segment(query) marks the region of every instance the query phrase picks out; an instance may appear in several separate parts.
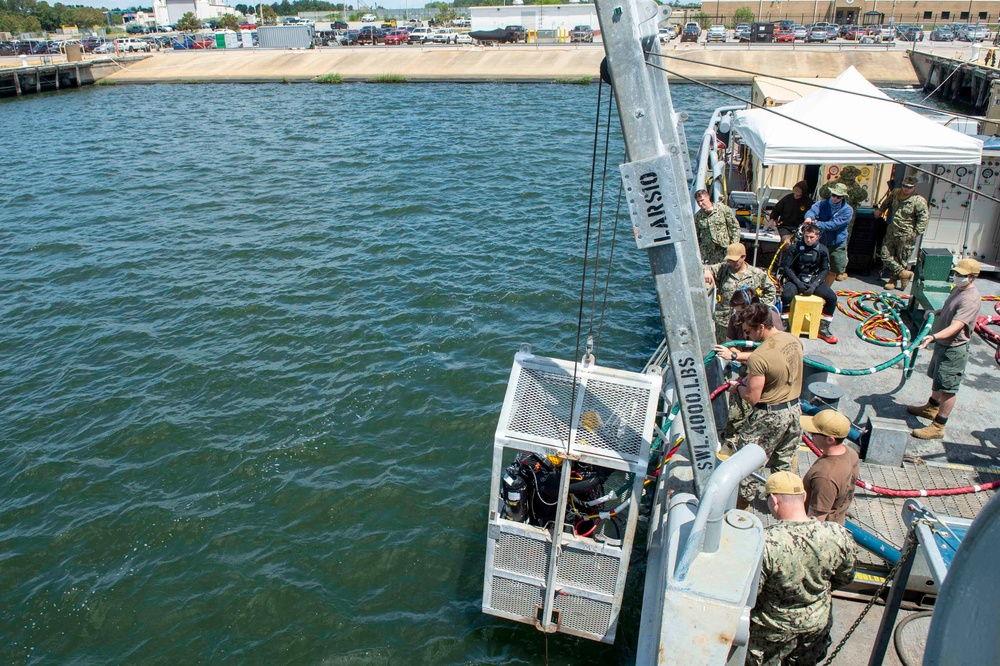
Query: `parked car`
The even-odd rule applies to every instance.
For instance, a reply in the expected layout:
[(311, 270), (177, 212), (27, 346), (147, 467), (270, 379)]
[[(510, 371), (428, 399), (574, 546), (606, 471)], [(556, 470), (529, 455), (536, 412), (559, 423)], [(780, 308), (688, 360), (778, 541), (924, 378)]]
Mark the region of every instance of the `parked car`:
[(457, 43), (457, 32), (454, 28), (446, 27), (435, 29), (435, 31), (430, 35), (429, 41), (434, 43), (445, 44), (450, 44)]
[(80, 41), (80, 45), (85, 52), (92, 52), (105, 41), (102, 37), (87, 37)]
[(805, 26), (799, 25), (795, 25), (792, 29), (796, 40), (806, 40), (808, 36), (808, 31)]
[(680, 41), (682, 42), (696, 42), (700, 39), (701, 30), (697, 23), (693, 24), (689, 23), (684, 28), (681, 34)]
[(576, 25), (571, 32), (571, 42), (594, 42), (594, 33), (593, 28), (589, 25)]
[(512, 40), (514, 43), (519, 42), (527, 42), (527, 29), (521, 25), (508, 25), (504, 28), (508, 33), (508, 34), (513, 36)]
[(336, 21), (331, 24), (331, 28), (334, 30), (348, 30), (349, 26), (347, 22), (341, 21)]
[(840, 33), (840, 29), (838, 25), (834, 24), (829, 24), (825, 27), (830, 41), (835, 40), (839, 37)]
[(428, 27), (414, 27), (409, 31), (408, 38), (408, 43), (412, 44), (419, 43), (421, 44), (430, 40), (430, 36), (433, 34), (433, 30)]
[(727, 29), (722, 25), (712, 25), (708, 30), (706, 38), (706, 42), (727, 42)]
[(376, 15), (370, 13), (366, 13), (361, 17), (361, 21), (365, 23), (374, 23), (377, 19)]
[(392, 30), (385, 34), (383, 41), (387, 45), (397, 45), (408, 44), (408, 39), (409, 35), (408, 31), (402, 30)]
[(844, 36), (845, 39), (855, 41), (859, 40), (861, 36), (866, 35), (866, 29), (861, 26), (853, 25), (849, 27)]
[(147, 52), (151, 50), (151, 46), (145, 42), (130, 38), (117, 38), (115, 42), (116, 49), (120, 52)]
[(949, 42), (953, 42), (955, 39), (955, 35), (951, 28), (944, 26), (933, 29), (930, 35), (930, 41)]
[(382, 29), (374, 26), (362, 26), (358, 35), (358, 43), (363, 44), (373, 44), (384, 43), (386, 34)]
[(115, 53), (115, 46), (114, 42), (109, 41), (99, 45), (93, 49), (92, 53), (97, 54), (108, 54)]
[(916, 26), (900, 25), (902, 26), (897, 26), (896, 31), (897, 38), (904, 41), (914, 42), (923, 41), (924, 37), (923, 31), (920, 27)]
[(895, 30), (893, 26), (888, 24), (883, 24), (885, 25), (875, 26), (880, 30), (880, 34), (883, 42), (888, 41), (893, 41), (895, 37)]
[(474, 40), (468, 32), (460, 32), (457, 34), (456, 43), (459, 44), (473, 44)]
[(659, 41), (663, 44), (669, 43), (673, 39), (676, 37), (675, 29), (671, 27), (663, 27), (659, 29), (658, 34)]
[(344, 46), (351, 46), (359, 44), (359, 30), (347, 30), (339, 39), (339, 43)]
[(795, 43), (795, 36), (793, 30), (779, 30), (775, 32), (775, 42), (780, 43)]
[(829, 41), (829, 35), (825, 27), (820, 27), (814, 26), (809, 33), (806, 41), (810, 43), (825, 43)]
[(733, 39), (736, 40), (744, 41), (748, 40), (751, 30), (750, 25), (746, 23), (741, 23), (736, 26), (733, 31)]
[(988, 30), (986, 26), (978, 25), (968, 25), (963, 29), (961, 33), (957, 35), (958, 39), (962, 41), (975, 42), (980, 42), (985, 40), (988, 35)]

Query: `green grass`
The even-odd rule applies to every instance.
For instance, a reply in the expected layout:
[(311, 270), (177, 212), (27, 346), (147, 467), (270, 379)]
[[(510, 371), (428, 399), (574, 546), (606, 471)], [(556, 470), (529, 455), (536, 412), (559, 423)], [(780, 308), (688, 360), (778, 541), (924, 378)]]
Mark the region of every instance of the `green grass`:
[(382, 74), (366, 81), (370, 83), (405, 83), (406, 79), (403, 75), (397, 74)]
[(102, 86), (112, 86), (117, 85), (116, 81), (104, 78), (99, 80), (95, 82), (95, 85)]
[(589, 85), (593, 79), (589, 76), (580, 76), (582, 77), (567, 79), (557, 79), (556, 82), (561, 84), (574, 85)]
[(343, 80), (342, 76), (338, 73), (329, 73), (313, 79), (314, 83), (333, 84), (342, 84)]

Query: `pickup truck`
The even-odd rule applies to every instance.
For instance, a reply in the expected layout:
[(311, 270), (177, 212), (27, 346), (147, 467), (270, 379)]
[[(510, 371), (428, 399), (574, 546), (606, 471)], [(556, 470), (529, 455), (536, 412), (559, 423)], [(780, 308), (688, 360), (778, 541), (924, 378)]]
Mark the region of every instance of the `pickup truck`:
[(115, 41), (116, 49), (120, 52), (131, 52), (142, 51), (147, 52), (151, 50), (151, 46), (149, 43), (129, 38), (120, 38)]
[(515, 43), (520, 41), (525, 43), (527, 40), (527, 31), (525, 27), (521, 25), (508, 25), (504, 28), (511, 37), (509, 40)]
[(409, 32), (408, 42), (411, 44), (419, 43), (421, 44), (431, 40), (431, 37), (433, 33), (432, 29), (428, 27), (414, 27)]
[(430, 36), (429, 41), (436, 43), (451, 44), (457, 43), (457, 31), (452, 28), (437, 28)]

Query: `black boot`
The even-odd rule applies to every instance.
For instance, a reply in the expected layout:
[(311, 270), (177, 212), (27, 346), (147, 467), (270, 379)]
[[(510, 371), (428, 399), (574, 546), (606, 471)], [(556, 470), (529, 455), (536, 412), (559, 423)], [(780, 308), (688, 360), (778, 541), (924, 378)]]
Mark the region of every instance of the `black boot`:
[(832, 333), (830, 329), (830, 321), (825, 319), (821, 321), (818, 337), (829, 344), (836, 344), (839, 339), (834, 335)]

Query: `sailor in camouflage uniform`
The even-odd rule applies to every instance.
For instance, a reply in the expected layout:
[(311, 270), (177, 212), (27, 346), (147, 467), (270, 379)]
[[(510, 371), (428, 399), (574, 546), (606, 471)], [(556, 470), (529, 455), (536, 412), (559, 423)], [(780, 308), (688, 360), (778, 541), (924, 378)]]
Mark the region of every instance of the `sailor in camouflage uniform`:
[(695, 201), (699, 209), (694, 216), (698, 237), (698, 242), (703, 264), (715, 264), (723, 261), (728, 245), (740, 241), (740, 231), (738, 222), (732, 209), (721, 203), (713, 203), (710, 196), (706, 190), (699, 190), (695, 195)]
[[(800, 400), (803, 364), (801, 343), (798, 338), (773, 326), (768, 308), (760, 303), (748, 305), (743, 314), (743, 328), (749, 340), (760, 344), (747, 360), (747, 376), (745, 381), (730, 380), (730, 390), (755, 408), (735, 437), (726, 441), (727, 448), (737, 451), (752, 443), (759, 445), (769, 455), (765, 464), (773, 471), (795, 470), (795, 451), (802, 434), (799, 418), (801, 414)], [(738, 508), (749, 506), (757, 492), (758, 484), (752, 477), (741, 482)]]
[[(853, 225), (857, 217), (857, 207), (868, 198), (868, 191), (859, 185), (857, 181), (862, 174), (861, 170), (854, 166), (848, 165), (841, 169), (837, 178), (826, 183), (819, 190), (819, 199), (824, 199), (830, 196), (830, 187), (838, 182), (844, 184), (847, 188), (846, 202), (852, 209), (854, 213), (848, 225), (846, 244), (849, 243), (850, 235), (853, 229)], [(836, 276), (836, 280), (840, 281), (848, 278), (844, 271)]]
[(783, 664), (817, 665), (827, 654), (832, 624), (832, 590), (841, 589), (852, 582), (856, 559), (856, 548), (849, 532), (836, 522), (811, 520), (806, 511), (804, 487), (801, 478), (789, 472), (777, 472), (769, 477), (764, 488), (769, 510), (778, 521), (765, 529), (765, 545), (757, 599), (751, 614), (750, 636), (746, 664), (754, 666), (777, 666)]
[(725, 261), (705, 267), (705, 279), (708, 286), (716, 286), (717, 301), (714, 316), (716, 328), (716, 342), (720, 344), (726, 341), (729, 321), (732, 310), (730, 303), (733, 294), (742, 289), (758, 294), (761, 302), (768, 306), (774, 305), (776, 298), (776, 288), (764, 271), (746, 263), (746, 247), (741, 243), (736, 242), (729, 245), (724, 256)]
[(884, 266), (890, 271), (891, 275), (884, 289), (894, 289), (898, 280), (900, 290), (905, 290), (913, 276), (913, 272), (906, 269), (913, 250), (916, 238), (925, 231), (929, 215), (927, 203), (922, 196), (915, 194), (916, 178), (908, 175), (903, 181), (902, 187), (893, 190), (875, 212), (875, 217), (882, 217), (888, 210), (887, 229), (880, 256)]

